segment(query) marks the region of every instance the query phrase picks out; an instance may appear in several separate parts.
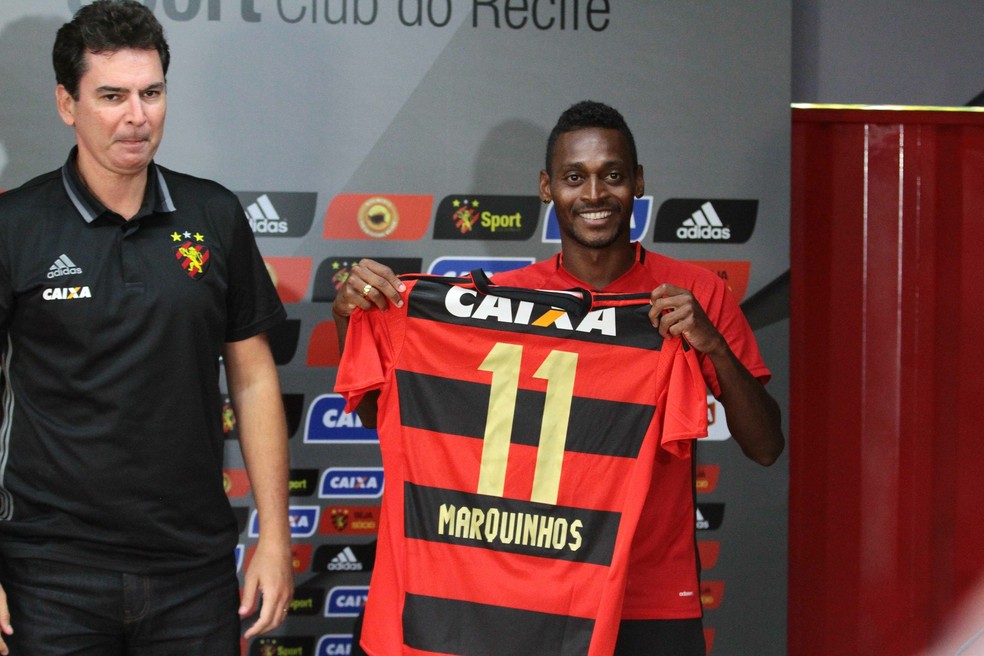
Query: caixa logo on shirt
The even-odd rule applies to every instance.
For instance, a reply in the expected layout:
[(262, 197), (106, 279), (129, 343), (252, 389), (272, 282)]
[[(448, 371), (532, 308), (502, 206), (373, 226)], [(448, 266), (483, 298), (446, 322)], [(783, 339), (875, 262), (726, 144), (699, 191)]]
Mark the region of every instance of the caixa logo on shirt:
[(356, 413), (348, 413), (344, 412), (345, 400), (340, 394), (327, 394), (317, 397), (310, 405), (306, 422), (304, 443), (378, 443), (377, 430), (364, 427)]
[(338, 586), (330, 589), (326, 598), (325, 611), (325, 617), (357, 617), (364, 605), (368, 594), (368, 586)]
[[(316, 506), (290, 506), (288, 515), (291, 534), (294, 537), (310, 537), (316, 531), (318, 524), (320, 507)], [(260, 531), (259, 520), (257, 511), (253, 509), (250, 521), (249, 532), (249, 537), (259, 537)]]
[(72, 300), (93, 298), (89, 286), (81, 286), (78, 287), (46, 288), (42, 293), (42, 298), (49, 301), (54, 300)]
[(322, 477), (319, 488), (319, 498), (325, 498), (344, 497), (349, 498), (377, 498), (382, 495), (384, 482), (382, 468), (360, 468), (339, 467), (326, 470)]
[(353, 636), (344, 634), (326, 634), (321, 637), (318, 643), (316, 652), (317, 656), (350, 656), (353, 642)]

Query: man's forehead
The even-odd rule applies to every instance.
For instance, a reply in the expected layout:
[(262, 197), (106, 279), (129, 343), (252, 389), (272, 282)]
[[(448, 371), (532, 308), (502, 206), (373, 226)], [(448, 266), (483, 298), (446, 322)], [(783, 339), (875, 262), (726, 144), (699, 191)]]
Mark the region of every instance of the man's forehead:
[(600, 160), (610, 163), (627, 163), (631, 157), (629, 147), (624, 135), (620, 131), (610, 128), (582, 128), (562, 133), (558, 138), (555, 146), (554, 157), (556, 163), (579, 163)]

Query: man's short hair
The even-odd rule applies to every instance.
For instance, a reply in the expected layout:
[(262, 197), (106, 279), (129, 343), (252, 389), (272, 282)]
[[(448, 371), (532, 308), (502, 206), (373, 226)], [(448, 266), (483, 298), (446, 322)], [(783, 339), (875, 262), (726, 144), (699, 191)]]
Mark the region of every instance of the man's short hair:
[(550, 173), (555, 144), (561, 134), (587, 128), (601, 128), (618, 130), (625, 138), (630, 150), (631, 164), (634, 170), (638, 163), (635, 141), (632, 133), (622, 115), (615, 109), (603, 103), (595, 101), (582, 101), (573, 105), (562, 113), (548, 138), (546, 152), (546, 172)]
[(163, 72), (167, 73), (169, 62), (169, 48), (161, 25), (149, 9), (135, 0), (97, 0), (80, 9), (71, 20), (58, 30), (52, 53), (53, 62), (57, 83), (63, 85), (73, 98), (78, 98), (80, 80), (86, 71), (85, 52), (101, 53), (130, 49), (156, 50), (159, 54)]

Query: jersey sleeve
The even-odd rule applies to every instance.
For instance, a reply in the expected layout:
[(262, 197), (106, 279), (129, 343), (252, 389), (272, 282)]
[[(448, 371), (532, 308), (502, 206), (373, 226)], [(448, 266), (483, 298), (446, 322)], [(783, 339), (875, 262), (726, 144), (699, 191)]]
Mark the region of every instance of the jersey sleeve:
[(665, 393), (660, 445), (667, 451), (678, 457), (684, 457), (690, 454), (690, 440), (707, 437), (707, 401), (705, 381), (695, 351), (675, 345), (669, 365), (669, 374)]
[(386, 326), (379, 316), (383, 313), (374, 311), (367, 312), (358, 309), (351, 315), (334, 387), (335, 392), (341, 394), (346, 400), (346, 412), (353, 412), (367, 392), (381, 388), (385, 381), (387, 372), (393, 360), (382, 334)]
[[(722, 280), (718, 279), (713, 291), (704, 302), (704, 309), (710, 320), (724, 337), (733, 353), (749, 372), (763, 384), (767, 383), (771, 377), (771, 372), (764, 363), (752, 330), (736, 299)], [(701, 366), (706, 383), (715, 397), (719, 397), (721, 392), (715, 369), (709, 358), (700, 356)]]

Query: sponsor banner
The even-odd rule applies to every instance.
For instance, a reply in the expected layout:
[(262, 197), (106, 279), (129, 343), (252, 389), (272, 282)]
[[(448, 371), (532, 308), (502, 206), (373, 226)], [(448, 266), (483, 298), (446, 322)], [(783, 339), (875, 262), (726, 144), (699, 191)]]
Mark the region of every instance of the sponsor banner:
[(726, 283), (728, 289), (739, 303), (744, 300), (748, 285), (750, 274), (751, 261), (703, 261), (689, 260), (693, 264), (708, 269), (723, 279)]
[[(652, 213), (653, 197), (646, 195), (639, 198), (634, 199), (630, 228), (630, 237), (632, 241), (640, 241), (648, 231)], [(542, 237), (543, 243), (560, 243), (560, 231), (554, 203), (552, 201), (547, 208)]]
[(368, 593), (368, 586), (338, 586), (330, 589), (327, 596), (325, 606), (325, 617), (357, 617), (364, 606)]
[(457, 277), (464, 276), (477, 269), (481, 269), (490, 277), (499, 272), (514, 270), (531, 264), (535, 261), (535, 257), (478, 257), (456, 256), (442, 256), (432, 261), (427, 273), (449, 277)]
[[(317, 302), (333, 302), (337, 294), (337, 290), (348, 280), (352, 265), (360, 261), (364, 256), (352, 257), (333, 256), (326, 259), (319, 264), (315, 274), (314, 287), (312, 301)], [(387, 266), (397, 274), (412, 273), (421, 272), (422, 258), (395, 258), (371, 257), (376, 261)]]
[(267, 334), (275, 364), (280, 365), (286, 365), (292, 361), (298, 345), (301, 324), (300, 320), (288, 318), (270, 329)]
[(311, 258), (303, 257), (264, 257), (264, 261), (280, 298), (283, 303), (297, 303), (302, 301), (307, 291), (309, 285), (313, 263)]
[(232, 509), (237, 525), (238, 533), (241, 535), (247, 528), (249, 520), (249, 508), (245, 506), (233, 506)]
[(724, 406), (709, 392), (707, 396), (708, 412), (708, 436), (700, 439), (708, 441), (725, 441), (731, 438), (730, 430), (728, 427)]
[(715, 530), (719, 529), (723, 521), (725, 507), (725, 503), (698, 503), (696, 511), (696, 530), (700, 531)]
[(259, 237), (303, 237), (309, 232), (314, 220), (317, 198), (317, 192), (272, 192), (234, 191), (241, 203), (254, 234)]
[(291, 469), (289, 476), (289, 495), (293, 497), (304, 497), (313, 496), (316, 490), (319, 471), (318, 469)]
[(293, 543), (291, 547), (292, 570), (298, 574), (305, 573), (309, 570), (312, 560), (314, 547), (310, 544), (301, 544)]
[(304, 405), (304, 394), (284, 393), (282, 399), (286, 417), (288, 433), (288, 438), (292, 438), (297, 432), (300, 426)]
[(262, 637), (254, 639), (250, 645), (249, 656), (312, 656), (314, 652), (314, 637), (306, 637), (276, 636), (278, 637)]
[(316, 652), (316, 656), (348, 656), (352, 653), (353, 641), (353, 636), (349, 634), (326, 634), (320, 638), (318, 644)]
[(289, 614), (297, 616), (313, 616), (321, 613), (325, 597), (325, 590), (319, 587), (305, 586), (295, 588), (292, 600), (289, 606)]
[(333, 573), (372, 572), (376, 554), (376, 541), (368, 544), (326, 545), (319, 546), (315, 551), (312, 567), (313, 573)]
[[(289, 518), (291, 534), (294, 537), (309, 537), (314, 534), (317, 528), (320, 506), (290, 506), (289, 511)], [(250, 517), (249, 530), (249, 537), (259, 537), (260, 528), (258, 514), (254, 509)]]
[(332, 199), (325, 216), (323, 238), (328, 239), (345, 239), (349, 240), (364, 239), (417, 240), (424, 237), (430, 220), (433, 195), (381, 194), (339, 194)]
[(698, 540), (697, 544), (700, 561), (701, 571), (709, 570), (715, 567), (718, 561), (720, 553), (720, 541)]
[[(304, 394), (282, 394), (282, 401), (285, 413), (289, 439), (295, 435), (300, 425), (304, 402)], [(230, 399), (225, 396), (222, 408), (222, 423), (223, 431), (225, 439), (238, 439), (238, 433), (235, 414)]]
[(334, 321), (329, 320), (318, 323), (312, 331), (308, 343), (305, 361), (307, 367), (337, 367), (340, 362), (341, 352), (338, 341), (337, 328)]
[(675, 243), (746, 243), (753, 233), (757, 216), (758, 200), (671, 198), (662, 203), (657, 213), (653, 238), (654, 242)]
[(329, 506), (322, 509), (318, 533), (325, 535), (345, 535), (376, 534), (379, 528), (380, 506)]
[(716, 489), (718, 480), (720, 473), (720, 465), (697, 464), (696, 467), (696, 490), (698, 494), (703, 494), (712, 493)]
[(247, 472), (242, 469), (225, 469), (223, 472), (223, 484), (226, 495), (230, 498), (237, 498), (246, 496), (251, 490), (249, 478)]
[(379, 443), (377, 430), (364, 427), (356, 412), (345, 412), (345, 399), (339, 394), (331, 393), (318, 396), (309, 408), (306, 424), (304, 439), (304, 443), (345, 444)]
[(439, 204), (436, 214), (433, 235), (435, 239), (480, 240), (527, 240), (534, 234), (540, 211), (540, 199), (534, 196), (470, 195), (446, 196)]
[(704, 610), (712, 610), (717, 608), (721, 605), (723, 598), (725, 583), (722, 581), (702, 581), (700, 585), (702, 606)]
[(337, 467), (327, 469), (322, 476), (319, 491), (319, 498), (378, 498), (382, 495), (384, 484), (383, 471), (381, 467), (356, 468), (350, 467)]

